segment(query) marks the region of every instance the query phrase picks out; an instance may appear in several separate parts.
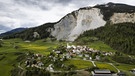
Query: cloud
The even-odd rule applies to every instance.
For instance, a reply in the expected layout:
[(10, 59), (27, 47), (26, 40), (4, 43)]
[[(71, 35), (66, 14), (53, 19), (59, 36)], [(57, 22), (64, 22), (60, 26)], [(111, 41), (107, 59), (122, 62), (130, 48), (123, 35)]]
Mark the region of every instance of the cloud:
[(109, 1), (112, 2), (124, 3), (134, 5), (135, 3), (135, 1), (133, 0), (128, 1), (126, 0), (122, 1), (124, 0), (0, 0), (0, 27), (4, 27), (2, 26), (8, 27), (3, 29), (4, 30), (10, 28), (14, 29), (12, 28), (25, 27), (32, 27), (37, 26), (43, 24), (47, 22), (55, 22), (57, 21), (67, 14), (71, 12), (80, 8), (80, 7), (91, 6), (98, 4), (108, 3)]
[(0, 33), (7, 32), (5, 31), (11, 30), (11, 28), (4, 26), (0, 24)]

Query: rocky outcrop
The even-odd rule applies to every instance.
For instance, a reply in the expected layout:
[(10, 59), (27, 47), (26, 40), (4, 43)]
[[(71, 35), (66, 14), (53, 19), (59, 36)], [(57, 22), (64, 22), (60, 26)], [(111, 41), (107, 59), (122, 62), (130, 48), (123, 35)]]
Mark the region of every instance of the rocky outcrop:
[(80, 8), (80, 9), (69, 14), (64, 17), (58, 22), (54, 25), (54, 29), (52, 30), (51, 31), (51, 35), (57, 38), (57, 40), (60, 40), (73, 41), (81, 34), (86, 31), (91, 29), (95, 29), (99, 27), (104, 26), (109, 20), (109, 23), (113, 24), (129, 22), (130, 23), (135, 23), (135, 11), (134, 6), (130, 6), (125, 4), (119, 4), (110, 3), (103, 5), (99, 5), (92, 7), (88, 7)]
[[(78, 12), (74, 12), (71, 14), (69, 14), (67, 15), (57, 23), (54, 25), (54, 30), (51, 31), (51, 35), (55, 37), (59, 40), (63, 39), (61, 40), (67, 40), (69, 35), (70, 35), (72, 30), (76, 27), (77, 21), (76, 19), (77, 15)], [(74, 13), (74, 15), (72, 14)]]
[(63, 40), (70, 41), (74, 41), (79, 35), (84, 33), (85, 31), (98, 28), (102, 26), (104, 26), (109, 23), (113, 24), (129, 22), (130, 23), (135, 23), (135, 6), (126, 5), (126, 4), (113, 3), (109, 3), (107, 4), (97, 5), (93, 7), (88, 7), (80, 8), (79, 10), (73, 11), (74, 12), (68, 14), (62, 18), (62, 19), (57, 22), (53, 23), (47, 23), (40, 26), (28, 29), (20, 33), (14, 34), (10, 36), (4, 37), (7, 38), (14, 38), (14, 37), (18, 38), (18, 37), (23, 39), (24, 40), (29, 40), (33, 39), (32, 33), (35, 32), (35, 31), (39, 33), (41, 39), (49, 37), (54, 37), (58, 39), (56, 40)]
[(114, 14), (110, 19), (110, 20), (112, 24), (123, 23), (128, 22), (135, 23), (135, 13), (114, 13)]
[(94, 29), (105, 25), (106, 23), (107, 22), (103, 20), (103, 16), (100, 11), (100, 9), (96, 8), (93, 8), (89, 9), (82, 9), (75, 12), (72, 12), (75, 14), (70, 14), (66, 16), (56, 24), (54, 26), (55, 29), (52, 31), (51, 35), (55, 37), (59, 40), (61, 39), (64, 40), (69, 41), (73, 41), (81, 34), (85, 31), (92, 29)]

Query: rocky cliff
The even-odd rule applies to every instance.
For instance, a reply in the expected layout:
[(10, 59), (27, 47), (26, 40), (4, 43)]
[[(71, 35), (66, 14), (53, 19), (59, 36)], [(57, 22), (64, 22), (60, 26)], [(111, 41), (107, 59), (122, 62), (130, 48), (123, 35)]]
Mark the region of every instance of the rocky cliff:
[[(103, 5), (99, 5), (92, 7), (88, 7), (82, 8), (67, 15), (63, 18), (57, 23), (54, 26), (54, 30), (51, 31), (51, 35), (55, 37), (59, 40), (73, 41), (81, 34), (85, 31), (92, 29), (95, 29), (99, 27), (103, 26), (108, 22), (112, 22), (110, 23), (115, 24), (119, 23), (128, 22), (135, 23), (135, 7), (127, 5), (121, 4), (108, 3), (108, 4)], [(124, 7), (126, 8), (123, 8)], [(122, 8), (124, 9), (121, 9)]]
[(88, 30), (97, 28), (101, 26), (104, 26), (106, 23), (107, 22), (103, 20), (103, 16), (100, 11), (100, 9), (96, 8), (92, 8), (88, 10), (79, 10), (75, 12), (72, 12), (75, 14), (70, 14), (64, 17), (61, 21), (54, 25), (54, 29), (55, 28), (52, 32), (51, 35), (52, 35), (58, 39), (59, 41), (59, 39), (63, 39), (69, 41), (73, 41), (81, 34), (85, 31)]
[(57, 40), (60, 40), (73, 41), (81, 34), (85, 31), (98, 28), (102, 26), (104, 26), (109, 23), (113, 24), (124, 23), (128, 22), (129, 23), (135, 23), (135, 6), (126, 5), (126, 4), (113, 3), (109, 3), (107, 4), (97, 5), (93, 7), (87, 7), (81, 8), (68, 14), (61, 19), (57, 22), (53, 23), (47, 23), (37, 27), (31, 28), (28, 29), (20, 33), (14, 34), (10, 36), (5, 37), (8, 38), (14, 38), (14, 37), (18, 38), (22, 38), (24, 40), (32, 40), (33, 38), (33, 34), (34, 32), (38, 32), (40, 35), (40, 37), (41, 39), (54, 36), (53, 37), (57, 38)]

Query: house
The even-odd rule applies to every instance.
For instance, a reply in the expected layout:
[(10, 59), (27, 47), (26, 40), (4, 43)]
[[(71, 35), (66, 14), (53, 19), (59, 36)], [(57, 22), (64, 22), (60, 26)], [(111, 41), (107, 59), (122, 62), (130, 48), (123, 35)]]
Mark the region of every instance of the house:
[(100, 56), (97, 55), (96, 58), (96, 60), (100, 60)]
[(135, 69), (130, 70), (131, 73), (134, 74), (135, 74)]
[(76, 46), (74, 45), (72, 45), (72, 48), (76, 49)]
[(67, 59), (70, 59), (71, 57), (69, 53), (67, 53), (66, 56)]
[(111, 71), (106, 69), (99, 69), (92, 71), (92, 76), (112, 76)]
[(56, 54), (60, 54), (62, 52), (60, 51), (55, 51)]
[(81, 54), (77, 55), (80, 57), (83, 57), (83, 55)]
[(89, 57), (89, 55), (87, 54), (85, 54), (85, 57)]
[(42, 62), (38, 62), (37, 66), (38, 65), (40, 67), (42, 67), (44, 64)]
[(52, 64), (51, 64), (45, 69), (51, 72), (54, 72), (54, 70), (52, 66), (54, 65)]
[(67, 42), (67, 49), (70, 49), (71, 47)]
[(85, 58), (83, 58), (83, 60), (88, 60)]

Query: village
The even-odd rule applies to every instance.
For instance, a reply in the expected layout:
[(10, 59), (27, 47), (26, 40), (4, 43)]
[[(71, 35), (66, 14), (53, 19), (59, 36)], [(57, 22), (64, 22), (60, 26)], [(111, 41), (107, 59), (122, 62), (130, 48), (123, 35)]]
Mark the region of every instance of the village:
[[(65, 72), (74, 71), (72, 70), (77, 71), (81, 71), (86, 69), (88, 68), (78, 70), (74, 65), (68, 65), (64, 63), (65, 61), (72, 60), (80, 60), (87, 61), (91, 62), (94, 67), (97, 67), (95, 63), (96, 62), (102, 62), (102, 59), (105, 57), (109, 57), (115, 55), (115, 52), (111, 52), (103, 51), (91, 48), (85, 45), (81, 46), (82, 45), (72, 45), (68, 43), (67, 42), (66, 46), (64, 45), (60, 45), (51, 51), (49, 55), (44, 55), (37, 53), (32, 53), (30, 52), (26, 53), (27, 57), (23, 63), (18, 65), (18, 67), (24, 70), (24, 69), (28, 69), (31, 68), (31, 69), (35, 68), (42, 69), (48, 71), (52, 73), (56, 73), (59, 72), (59, 73), (64, 71)], [(90, 72), (92, 75), (93, 76), (99, 76), (97, 75), (104, 76), (126, 76), (126, 74), (125, 73), (120, 71), (116, 66), (111, 63), (107, 63), (109, 64), (115, 68), (116, 70), (117, 68), (117, 72), (112, 73), (112, 71), (108, 69), (94, 69)], [(135, 74), (135, 69), (133, 68), (134, 69), (130, 69), (129, 72), (132, 72), (130, 73)], [(30, 43), (29, 41), (25, 41), (26, 43)]]
[[(81, 46), (69, 45), (68, 42), (66, 46), (62, 46), (62, 45), (57, 48), (57, 49), (51, 51), (49, 55), (45, 56), (41, 55), (42, 54), (27, 53), (27, 57), (28, 56), (26, 61), (25, 62), (25, 68), (30, 68), (35, 67), (40, 69), (44, 69), (50, 72), (57, 72), (66, 71), (64, 72), (70, 71), (74, 69), (74, 65), (71, 66), (64, 64), (64, 61), (66, 61), (70, 59), (80, 59), (85, 61), (89, 61), (92, 62), (93, 66), (96, 67), (95, 63), (93, 62), (95, 61), (99, 61), (101, 60), (103, 56), (110, 56), (114, 54), (115, 53), (109, 52), (104, 52), (99, 50), (95, 50), (92, 48), (90, 48), (86, 46)], [(106, 76), (104, 75), (111, 76), (122, 76), (120, 75), (124, 76), (125, 74), (120, 72), (116, 67), (115, 67), (118, 71), (118, 75), (117, 73), (113, 73), (113, 75), (110, 70), (106, 69), (95, 69), (95, 70), (91, 72), (93, 76), (101, 75), (102, 76)], [(135, 71), (135, 70), (130, 70), (132, 71), (131, 72), (135, 73), (134, 71)]]

